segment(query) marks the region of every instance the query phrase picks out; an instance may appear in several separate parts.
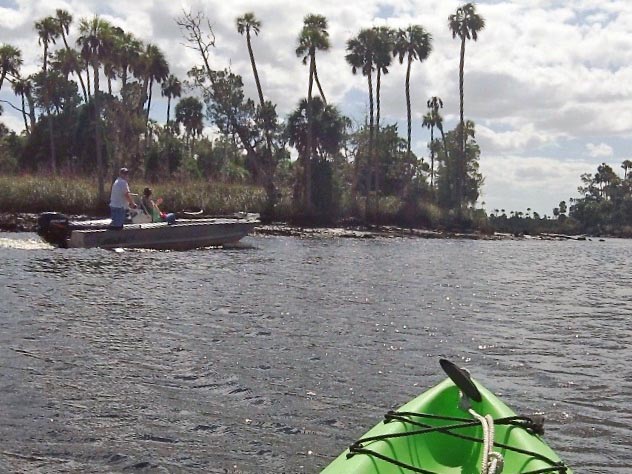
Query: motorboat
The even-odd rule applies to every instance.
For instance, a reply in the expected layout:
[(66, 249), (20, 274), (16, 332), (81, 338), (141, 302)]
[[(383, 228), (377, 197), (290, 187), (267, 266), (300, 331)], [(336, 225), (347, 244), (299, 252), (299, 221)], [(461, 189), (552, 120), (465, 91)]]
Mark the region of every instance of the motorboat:
[(63, 248), (93, 248), (97, 247), (106, 249), (123, 248), (137, 248), (161, 250), (187, 250), (236, 243), (247, 235), (260, 223), (258, 214), (248, 213), (238, 213), (230, 216), (214, 217), (177, 218), (171, 222), (152, 222), (145, 214), (132, 211), (123, 227), (119, 229), (110, 228), (110, 219), (73, 221), (63, 214), (55, 212), (45, 212), (38, 217), (37, 234), (50, 244)]

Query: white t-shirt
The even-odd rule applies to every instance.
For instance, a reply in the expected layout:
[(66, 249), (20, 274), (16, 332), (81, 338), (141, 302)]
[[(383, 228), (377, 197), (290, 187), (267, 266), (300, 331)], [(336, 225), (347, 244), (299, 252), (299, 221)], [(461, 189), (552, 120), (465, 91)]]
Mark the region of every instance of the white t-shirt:
[(119, 208), (128, 206), (128, 202), (125, 194), (130, 192), (129, 188), (128, 183), (124, 178), (118, 177), (115, 181), (112, 186), (110, 201), (110, 206), (112, 207)]

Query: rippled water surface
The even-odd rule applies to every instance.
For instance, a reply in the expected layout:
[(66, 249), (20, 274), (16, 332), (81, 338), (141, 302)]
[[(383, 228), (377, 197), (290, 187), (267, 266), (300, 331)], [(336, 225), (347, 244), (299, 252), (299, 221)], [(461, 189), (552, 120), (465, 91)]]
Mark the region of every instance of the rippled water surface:
[(181, 252), (155, 252), (51, 249), (32, 234), (0, 234), (0, 473), (103, 473), (107, 472), (206, 473), (317, 473), (384, 414), (443, 379), (437, 360), (445, 356), (469, 368), (473, 375), (520, 413), (544, 412), (547, 419), (546, 441), (579, 473), (632, 473), (632, 241), (616, 240), (578, 242), (430, 240), (408, 239), (306, 239), (254, 236), (245, 239), (243, 248)]

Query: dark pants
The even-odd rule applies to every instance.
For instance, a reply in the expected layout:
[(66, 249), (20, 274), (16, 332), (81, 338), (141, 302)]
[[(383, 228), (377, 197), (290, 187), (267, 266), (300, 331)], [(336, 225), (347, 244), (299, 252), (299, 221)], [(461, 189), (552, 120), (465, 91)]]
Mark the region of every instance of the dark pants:
[(125, 220), (125, 207), (110, 207), (111, 213), (111, 221), (110, 228), (122, 228)]

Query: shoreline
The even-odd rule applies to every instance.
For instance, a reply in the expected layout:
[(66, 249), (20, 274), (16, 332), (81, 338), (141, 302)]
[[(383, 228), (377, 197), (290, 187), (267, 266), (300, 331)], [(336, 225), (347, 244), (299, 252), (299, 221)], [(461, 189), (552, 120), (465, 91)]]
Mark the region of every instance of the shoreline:
[[(364, 226), (356, 225), (321, 227), (309, 227), (292, 225), (284, 223), (273, 223), (258, 225), (252, 235), (282, 236), (304, 238), (347, 238), (362, 239), (385, 238), (413, 238), (436, 239), (459, 239), (496, 241), (501, 240), (552, 240), (563, 241), (568, 240), (583, 241), (592, 239), (584, 235), (574, 236), (550, 233), (533, 235), (517, 235), (506, 233), (498, 233), (488, 234), (476, 231), (468, 232), (459, 232), (436, 229), (405, 228), (394, 226)], [(36, 232), (38, 214), (28, 213), (0, 213), (0, 232)], [(70, 216), (74, 219), (79, 220), (90, 219), (90, 216)]]

